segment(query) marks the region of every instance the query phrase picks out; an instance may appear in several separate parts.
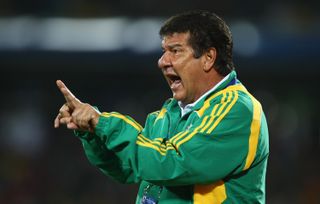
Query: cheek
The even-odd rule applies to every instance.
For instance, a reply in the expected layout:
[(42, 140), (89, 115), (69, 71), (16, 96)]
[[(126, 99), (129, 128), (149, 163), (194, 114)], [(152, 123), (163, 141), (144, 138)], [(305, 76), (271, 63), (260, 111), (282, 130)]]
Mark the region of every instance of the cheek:
[[(186, 89), (187, 87), (189, 92), (194, 89), (198, 86), (200, 81), (199, 80), (199, 71), (196, 69), (200, 67), (187, 67), (187, 69), (185, 73), (183, 73), (182, 80), (183, 78), (183, 83)], [(190, 89), (192, 90), (189, 90)]]

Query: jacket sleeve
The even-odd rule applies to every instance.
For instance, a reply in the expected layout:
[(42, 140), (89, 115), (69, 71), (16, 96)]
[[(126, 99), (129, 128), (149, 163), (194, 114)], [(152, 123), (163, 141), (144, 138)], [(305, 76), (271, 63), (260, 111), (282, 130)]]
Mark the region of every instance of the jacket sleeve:
[[(106, 174), (121, 182), (130, 183), (145, 180), (155, 184), (168, 186), (175, 185), (202, 184), (211, 183), (232, 175), (242, 172), (252, 164), (257, 146), (258, 137), (260, 132), (261, 113), (253, 114), (254, 105), (249, 107), (246, 103), (236, 102), (215, 115), (204, 114), (195, 121), (190, 129), (181, 131), (169, 139), (154, 136), (150, 136), (152, 127), (156, 122), (156, 114), (150, 114), (147, 119), (145, 128), (142, 127), (129, 117), (116, 113), (103, 113), (100, 118), (94, 134), (78, 134), (82, 141), (87, 156), (90, 162), (99, 168)], [(261, 108), (258, 104), (255, 108), (259, 109)], [(253, 128), (254, 123), (257, 127)], [(254, 145), (249, 143), (253, 141)]]
[(100, 117), (99, 121), (95, 129), (95, 133), (76, 131), (75, 135), (80, 138), (86, 155), (91, 164), (97, 167), (105, 174), (123, 183), (136, 183), (140, 181), (140, 177), (136, 174), (133, 174), (133, 169), (135, 169), (136, 161), (135, 151), (137, 151), (137, 147), (135, 143), (137, 137), (141, 132), (143, 128), (138, 123), (128, 116), (123, 115), (115, 112), (109, 113), (103, 112)]

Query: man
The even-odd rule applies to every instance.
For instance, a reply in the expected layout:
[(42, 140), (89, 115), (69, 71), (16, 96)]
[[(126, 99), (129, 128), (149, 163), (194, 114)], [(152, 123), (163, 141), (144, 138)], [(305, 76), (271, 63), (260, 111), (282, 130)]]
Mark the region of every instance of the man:
[(82, 142), (89, 161), (104, 173), (123, 183), (140, 183), (140, 189), (138, 193), (136, 203), (151, 203), (174, 204), (199, 203), (203, 204), (220, 203), (265, 203), (265, 179), (268, 154), (268, 133), (266, 120), (260, 104), (237, 79), (232, 60), (232, 39), (229, 29), (223, 20), (213, 13), (205, 11), (193, 11), (174, 16), (167, 20), (160, 30), (163, 52), (158, 64), (173, 93), (173, 98), (166, 101), (161, 109), (148, 115), (145, 126), (141, 126), (131, 118), (116, 112), (106, 113), (101, 113), (90, 105), (79, 101), (60, 80), (56, 81), (58, 86), (65, 98), (66, 102), (60, 110), (55, 122), (55, 128), (64, 123), (69, 129), (76, 130), (76, 134)]

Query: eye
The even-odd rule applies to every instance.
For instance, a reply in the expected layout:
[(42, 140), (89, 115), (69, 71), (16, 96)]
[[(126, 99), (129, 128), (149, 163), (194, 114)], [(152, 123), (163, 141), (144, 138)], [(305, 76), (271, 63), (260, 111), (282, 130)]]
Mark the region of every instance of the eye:
[(180, 53), (182, 50), (179, 48), (174, 48), (170, 50), (172, 51), (171, 52), (175, 54)]

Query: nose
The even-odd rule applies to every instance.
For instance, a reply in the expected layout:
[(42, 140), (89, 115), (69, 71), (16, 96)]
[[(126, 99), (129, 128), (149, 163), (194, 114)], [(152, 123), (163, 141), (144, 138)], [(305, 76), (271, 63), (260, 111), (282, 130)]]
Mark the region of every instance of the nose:
[(169, 55), (168, 56), (167, 52), (164, 52), (162, 56), (159, 58), (158, 63), (159, 68), (163, 69), (167, 68), (171, 66), (171, 61)]

